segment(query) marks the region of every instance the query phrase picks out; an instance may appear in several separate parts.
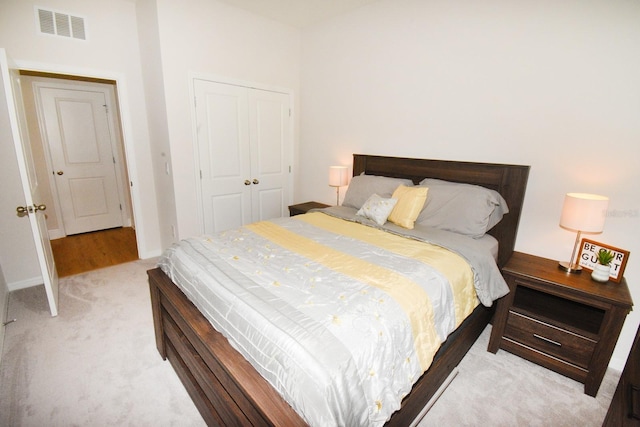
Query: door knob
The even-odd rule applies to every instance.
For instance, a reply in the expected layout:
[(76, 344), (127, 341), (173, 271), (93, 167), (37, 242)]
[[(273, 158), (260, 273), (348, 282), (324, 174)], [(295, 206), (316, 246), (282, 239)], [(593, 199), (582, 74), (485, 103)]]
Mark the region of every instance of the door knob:
[(42, 211), (46, 210), (46, 206), (45, 204), (42, 204), (38, 205), (34, 205), (34, 209), (36, 212), (40, 210), (41, 211)]
[(19, 206), (16, 208), (17, 214), (17, 216), (22, 217), (26, 216), (29, 212), (29, 208), (25, 206)]
[(257, 184), (255, 185), (259, 184), (259, 180), (257, 179), (253, 179), (253, 184)]
[(245, 180), (244, 183), (244, 185), (251, 185), (251, 182), (249, 180)]
[(58, 175), (62, 175), (65, 173), (61, 170), (60, 170), (55, 173)]

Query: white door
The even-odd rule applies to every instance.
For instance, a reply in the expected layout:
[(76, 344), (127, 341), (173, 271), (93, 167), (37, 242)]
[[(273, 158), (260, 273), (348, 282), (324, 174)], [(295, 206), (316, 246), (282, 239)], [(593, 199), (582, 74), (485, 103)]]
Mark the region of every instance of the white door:
[(290, 113), (289, 97), (285, 94), (260, 90), (249, 90), (249, 116), (251, 151), (252, 193), (252, 220), (257, 221), (286, 216), (289, 202), (289, 177), (291, 136), (289, 125)]
[(287, 94), (195, 79), (194, 90), (196, 97), (196, 123), (201, 197), (204, 233), (213, 233), (237, 227), (255, 221), (284, 216), (290, 199), (289, 176), (291, 137), (289, 96)]
[(12, 135), (26, 203), (25, 209), (32, 231), (38, 260), (50, 309), (51, 315), (56, 316), (58, 312), (58, 278), (43, 211), (47, 207), (40, 204), (40, 184), (37, 179), (31, 152), (19, 83), (19, 75), (15, 67), (10, 67), (8, 58), (4, 49), (0, 49), (0, 82), (1, 88), (0, 101), (5, 104)]
[(64, 231), (68, 235), (124, 226), (122, 194), (119, 190), (116, 142), (108, 115), (109, 107), (108, 99), (104, 90), (87, 88), (57, 88), (37, 85), (37, 95), (44, 132), (43, 136), (48, 143)]
[(248, 117), (248, 102), (245, 88), (196, 79), (194, 85), (196, 96), (196, 112), (198, 155), (201, 183), (201, 197), (204, 232), (211, 233), (235, 228), (251, 221), (251, 171)]

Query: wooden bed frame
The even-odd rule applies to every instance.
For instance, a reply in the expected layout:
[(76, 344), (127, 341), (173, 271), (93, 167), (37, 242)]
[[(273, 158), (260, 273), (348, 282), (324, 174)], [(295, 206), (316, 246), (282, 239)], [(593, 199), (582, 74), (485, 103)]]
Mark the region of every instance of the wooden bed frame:
[[(259, 374), (206, 319), (178, 288), (160, 269), (156, 268), (148, 271), (157, 348), (163, 358), (169, 360), (208, 425), (241, 426), (252, 425), (305, 426), (305, 422)], [(501, 268), (510, 257), (513, 250), (529, 172), (529, 166), (416, 159), (354, 154), (353, 176), (362, 173), (411, 179), (416, 183), (427, 177), (480, 185), (499, 191), (507, 202), (510, 211), (490, 233), (499, 240), (498, 264)], [(402, 408), (391, 416), (387, 426), (406, 426), (410, 425), (465, 355), (489, 322), (493, 311), (480, 305), (445, 342), (436, 355), (432, 364), (414, 386), (411, 393), (403, 400)]]

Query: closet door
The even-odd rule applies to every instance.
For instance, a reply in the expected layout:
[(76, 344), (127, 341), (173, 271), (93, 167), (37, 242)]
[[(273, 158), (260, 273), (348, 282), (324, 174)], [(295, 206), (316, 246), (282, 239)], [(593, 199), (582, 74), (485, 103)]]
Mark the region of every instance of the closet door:
[(204, 232), (212, 233), (238, 227), (251, 221), (252, 216), (251, 205), (251, 164), (248, 117), (248, 103), (246, 88), (195, 79), (194, 86), (196, 97), (196, 119), (201, 188), (201, 198)]
[(257, 221), (286, 216), (288, 211), (289, 193), (289, 154), (291, 145), (289, 124), (290, 116), (289, 96), (285, 94), (260, 90), (249, 90), (249, 115), (251, 156), (252, 188), (251, 196), (252, 204), (252, 220)]
[(203, 80), (195, 79), (194, 86), (196, 101), (196, 120), (201, 201), (204, 233), (213, 233), (237, 227), (255, 221), (284, 216), (290, 200), (289, 177), (290, 170), (291, 134), (289, 111), (289, 96), (286, 94)]

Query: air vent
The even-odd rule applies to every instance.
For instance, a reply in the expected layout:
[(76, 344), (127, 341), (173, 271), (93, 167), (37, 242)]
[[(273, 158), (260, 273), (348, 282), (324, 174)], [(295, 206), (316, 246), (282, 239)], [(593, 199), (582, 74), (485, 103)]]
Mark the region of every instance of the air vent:
[(39, 24), (40, 32), (44, 34), (56, 35), (62, 37), (73, 38), (82, 40), (86, 40), (86, 36), (84, 18), (70, 15), (65, 13), (42, 9), (37, 9), (37, 13)]

